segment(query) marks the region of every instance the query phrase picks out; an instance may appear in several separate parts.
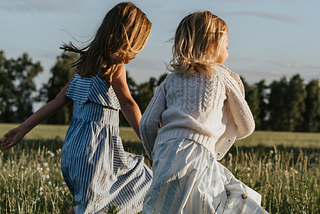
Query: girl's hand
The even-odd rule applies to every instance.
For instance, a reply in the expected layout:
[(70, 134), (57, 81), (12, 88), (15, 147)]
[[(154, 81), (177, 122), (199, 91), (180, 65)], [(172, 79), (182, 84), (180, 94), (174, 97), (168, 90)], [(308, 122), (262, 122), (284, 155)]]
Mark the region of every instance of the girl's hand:
[(20, 131), (18, 127), (13, 129), (12, 129), (5, 134), (5, 137), (2, 141), (2, 145), (1, 143), (2, 150), (5, 150), (10, 148), (17, 144), (21, 141), (25, 134), (24, 134)]

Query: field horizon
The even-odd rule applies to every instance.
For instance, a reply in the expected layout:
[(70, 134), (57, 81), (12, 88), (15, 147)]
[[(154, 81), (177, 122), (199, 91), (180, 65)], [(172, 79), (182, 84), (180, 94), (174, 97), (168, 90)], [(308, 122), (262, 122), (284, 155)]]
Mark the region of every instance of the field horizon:
[[(254, 133), (248, 137), (242, 140), (236, 141), (234, 145), (239, 146), (246, 146), (246, 147), (262, 145), (269, 146), (279, 146), (300, 148), (320, 148), (320, 133), (294, 132), (268, 131), (254, 131)], [(41, 124), (37, 126), (26, 135), (24, 139), (59, 139), (64, 140), (66, 132), (69, 126), (70, 125), (53, 125)], [(141, 142), (131, 127), (120, 127), (120, 136), (123, 142)], [(8, 123), (0, 123), (0, 135), (2, 140), (5, 133), (11, 129), (16, 127), (20, 124)]]

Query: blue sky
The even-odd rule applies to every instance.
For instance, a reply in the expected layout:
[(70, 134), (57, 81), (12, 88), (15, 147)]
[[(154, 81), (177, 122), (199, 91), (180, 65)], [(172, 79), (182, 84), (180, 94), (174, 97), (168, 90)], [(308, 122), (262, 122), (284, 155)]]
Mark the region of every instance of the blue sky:
[[(318, 13), (320, 6), (319, 0), (198, 0), (134, 0), (133, 2), (143, 10), (153, 24), (151, 35), (148, 43), (144, 50), (132, 61), (127, 65), (127, 69), (137, 83), (142, 83), (152, 77), (158, 77), (166, 71), (165, 63), (170, 62), (172, 42), (170, 40), (174, 35), (175, 30), (181, 19), (189, 13), (195, 11), (208, 10), (224, 19), (229, 28), (229, 57), (225, 63), (229, 68), (242, 76), (250, 83), (255, 83), (265, 78), (268, 83), (283, 76), (289, 77), (298, 73), (308, 82), (311, 78), (320, 78), (320, 45), (319, 41), (320, 35), (320, 17)], [(50, 78), (50, 68), (56, 63), (56, 57), (62, 53), (59, 48), (63, 42), (72, 41), (81, 46), (82, 44), (76, 42), (72, 36), (83, 42), (90, 40), (108, 10), (121, 1), (110, 0), (0, 0), (0, 50), (3, 50), (7, 58), (16, 58), (26, 51), (34, 61), (40, 61), (45, 71), (36, 78), (38, 88)]]

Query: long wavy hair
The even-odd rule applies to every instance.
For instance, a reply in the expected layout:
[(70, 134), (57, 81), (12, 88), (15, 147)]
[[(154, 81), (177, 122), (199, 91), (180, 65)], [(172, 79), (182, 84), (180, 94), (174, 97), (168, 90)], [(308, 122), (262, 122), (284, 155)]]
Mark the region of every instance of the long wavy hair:
[(122, 2), (113, 7), (106, 15), (97, 31), (93, 40), (88, 45), (83, 48), (76, 48), (71, 42), (68, 44), (63, 44), (60, 48), (66, 51), (74, 52), (81, 54), (78, 60), (71, 64), (71, 67), (77, 67), (77, 73), (82, 77), (87, 77), (95, 75), (100, 67), (103, 79), (110, 81), (119, 64), (123, 63), (126, 64), (136, 56), (145, 46), (149, 37), (152, 25), (145, 14), (136, 6), (130, 2)]
[(195, 12), (190, 14), (183, 18), (176, 30), (174, 40), (174, 44), (172, 48), (173, 59), (169, 62), (168, 69), (171, 71), (186, 75), (191, 75), (197, 73), (202, 73), (210, 76), (216, 73), (213, 67), (220, 53), (220, 48), (223, 41), (228, 32), (228, 28), (226, 24), (222, 19), (208, 11), (204, 11), (202, 12)]

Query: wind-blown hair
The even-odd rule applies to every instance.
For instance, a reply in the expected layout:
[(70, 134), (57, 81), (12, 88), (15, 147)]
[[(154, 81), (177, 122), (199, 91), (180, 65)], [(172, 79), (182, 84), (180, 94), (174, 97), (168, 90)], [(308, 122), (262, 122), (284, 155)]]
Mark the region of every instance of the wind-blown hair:
[(186, 75), (191, 75), (197, 73), (202, 73), (210, 76), (216, 72), (212, 68), (216, 61), (219, 55), (221, 45), (225, 37), (228, 33), (228, 28), (226, 24), (222, 19), (208, 11), (204, 11), (202, 12), (195, 12), (190, 14), (183, 18), (176, 30), (172, 51), (173, 57), (168, 66), (170, 71)]
[(131, 2), (122, 2), (113, 7), (106, 15), (103, 20), (102, 23), (98, 29), (94, 38), (86, 47), (80, 49), (74, 46), (71, 42), (68, 44), (63, 44), (61, 48), (65, 51), (75, 52), (80, 54), (80, 58), (70, 65), (73, 67), (77, 67), (77, 73), (82, 77), (87, 77), (95, 75), (100, 68), (103, 77), (109, 81), (120, 63), (126, 64), (136, 56), (145, 46), (148, 40), (150, 33), (152, 24), (151, 23), (143, 12)]

